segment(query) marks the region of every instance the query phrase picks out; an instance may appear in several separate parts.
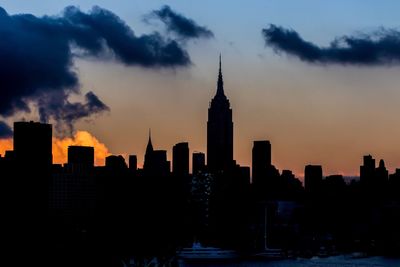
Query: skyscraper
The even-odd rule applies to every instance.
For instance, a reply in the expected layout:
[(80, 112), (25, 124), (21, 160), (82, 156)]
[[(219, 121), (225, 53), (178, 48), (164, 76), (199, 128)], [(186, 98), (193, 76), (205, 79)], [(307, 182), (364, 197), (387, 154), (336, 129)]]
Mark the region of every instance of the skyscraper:
[(308, 192), (314, 193), (318, 192), (321, 188), (321, 187), (323, 176), (322, 166), (318, 165), (307, 165), (305, 168), (305, 174), (304, 178), (305, 184), (305, 190)]
[(167, 151), (163, 150), (154, 150), (153, 147), (151, 139), (151, 134), (149, 131), (149, 138), (145, 153), (143, 170), (146, 175), (155, 176), (165, 176), (169, 174), (170, 172), (170, 163), (167, 159)]
[(192, 156), (192, 173), (195, 174), (199, 173), (200, 172), (205, 170), (205, 154), (201, 152), (194, 152)]
[(270, 169), (271, 163), (271, 145), (269, 141), (267, 140), (262, 140), (260, 141), (254, 141), (252, 152), (252, 182), (255, 184), (259, 184), (262, 180), (267, 178), (268, 174), (268, 170)]
[(90, 168), (94, 166), (94, 147), (86, 146), (69, 146), (68, 149), (68, 164), (71, 165), (80, 165), (85, 167)]
[(144, 170), (146, 170), (148, 171), (152, 165), (152, 157), (154, 150), (152, 144), (151, 137), (151, 133), (149, 130), (149, 137), (144, 158), (144, 162), (143, 166)]
[(6, 188), (7, 192), (4, 197), (11, 206), (14, 211), (8, 216), (4, 216), (4, 218), (10, 219), (11, 224), (5, 227), (12, 235), (11, 241), (19, 240), (23, 240), (23, 247), (30, 249), (38, 245), (37, 240), (43, 238), (48, 220), (49, 186), (51, 180), (52, 154), (52, 125), (36, 122), (14, 122), (14, 150), (16, 167), (10, 177)]
[(93, 171), (94, 163), (94, 147), (86, 146), (68, 146), (68, 163), (66, 166), (70, 172), (74, 173), (75, 174), (81, 174), (81, 175), (89, 173)]
[(363, 164), (364, 165), (360, 166), (360, 181), (364, 184), (371, 184), (375, 177), (375, 173), (376, 163), (374, 158), (370, 155), (365, 155), (363, 158)]
[(233, 131), (232, 110), (230, 107), (230, 103), (225, 95), (223, 85), (223, 79), (221, 67), (221, 55), (219, 61), (219, 70), (216, 95), (215, 95), (210, 104), (208, 111), (207, 134), (207, 163), (208, 167), (211, 172), (217, 172), (225, 170), (233, 165)]
[(128, 169), (128, 167), (126, 164), (124, 157), (120, 155), (109, 155), (111, 156), (107, 156), (105, 162), (106, 162), (106, 166), (108, 169), (108, 170), (120, 172), (120, 171), (124, 171)]
[(137, 170), (137, 156), (135, 155), (129, 155), (129, 169), (130, 171), (135, 173)]
[(376, 178), (378, 183), (381, 184), (385, 184), (388, 180), (388, 171), (385, 166), (384, 160), (382, 158), (379, 162), (379, 164), (378, 168), (376, 168), (375, 172), (377, 177)]
[(174, 144), (173, 151), (173, 174), (178, 175), (182, 175), (182, 176), (190, 174), (189, 173), (189, 147), (187, 142), (183, 142), (175, 145)]
[(52, 164), (52, 127), (50, 124), (46, 124), (30, 121), (32, 122), (14, 122), (14, 150), (17, 161), (23, 166), (35, 169), (42, 171), (50, 168)]

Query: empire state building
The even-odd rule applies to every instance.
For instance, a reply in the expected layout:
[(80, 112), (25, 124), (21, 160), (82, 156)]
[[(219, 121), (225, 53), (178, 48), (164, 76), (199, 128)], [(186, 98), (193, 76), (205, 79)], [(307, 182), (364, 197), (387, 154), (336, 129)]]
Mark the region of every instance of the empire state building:
[(221, 67), (221, 55), (219, 58), (219, 70), (216, 95), (215, 95), (210, 104), (208, 111), (207, 134), (207, 163), (208, 167), (211, 172), (218, 172), (226, 170), (233, 164), (233, 131), (232, 110), (230, 107), (230, 103), (225, 95), (223, 85), (223, 79)]

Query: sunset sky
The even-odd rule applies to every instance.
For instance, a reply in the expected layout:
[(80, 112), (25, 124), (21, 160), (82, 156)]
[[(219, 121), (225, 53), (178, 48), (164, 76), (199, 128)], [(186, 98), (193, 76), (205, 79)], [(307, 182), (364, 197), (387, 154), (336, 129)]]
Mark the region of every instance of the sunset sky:
[[(252, 141), (268, 138), (272, 145), (272, 160), (278, 169), (291, 169), (301, 177), (307, 164), (323, 164), (324, 174), (358, 175), (363, 154), (371, 154), (378, 160), (383, 158), (391, 173), (400, 165), (400, 77), (399, 48), (385, 50), (386, 41), (398, 43), (400, 1), (341, 0), (335, 1), (288, 1), (282, 0), (238, 1), (148, 1), (126, 0), (122, 1), (100, 0), (96, 1), (34, 0), (0, 0), (0, 5), (10, 16), (22, 13), (32, 14), (37, 17), (61, 15), (65, 7), (74, 5), (87, 14), (96, 5), (115, 14), (139, 36), (157, 31), (163, 38), (176, 40), (181, 48), (188, 53), (191, 63), (174, 66), (147, 66), (113, 58), (112, 50), (109, 56), (74, 56), (72, 68), (79, 78), (79, 92), (69, 95), (70, 99), (83, 99), (86, 93), (93, 92), (107, 107), (89, 114), (93, 115), (73, 120), (73, 132), (58, 137), (59, 143), (80, 131), (86, 131), (95, 138), (104, 153), (128, 155), (136, 154), (141, 165), (147, 141), (149, 128), (151, 128), (153, 145), (158, 149), (168, 150), (170, 161), (172, 145), (184, 141), (189, 142), (190, 150), (206, 152), (206, 126), (208, 105), (215, 92), (218, 67), (218, 56), (221, 52), (225, 92), (230, 100), (233, 111), (234, 131), (234, 157), (239, 164), (250, 166)], [(336, 48), (330, 45), (335, 39), (344, 36), (356, 36), (368, 40), (385, 39), (375, 47), (389, 53), (382, 59), (366, 61), (336, 55)], [(179, 36), (156, 18), (153, 11), (162, 9), (166, 4), (170, 10), (191, 20), (203, 29), (207, 29), (212, 34), (193, 38)], [(304, 40), (299, 49), (287, 45), (289, 41), (268, 44), (262, 29), (270, 29), (272, 24), (297, 34)], [(0, 119), (11, 126), (14, 120), (27, 119), (40, 120), (35, 100), (28, 102), (32, 106), (30, 112), (20, 110), (0, 113)], [(318, 57), (307, 57), (311, 42), (314, 46), (328, 48), (318, 50)], [(50, 115), (49, 123), (57, 119), (56, 115)], [(0, 150), (8, 141), (2, 140)]]

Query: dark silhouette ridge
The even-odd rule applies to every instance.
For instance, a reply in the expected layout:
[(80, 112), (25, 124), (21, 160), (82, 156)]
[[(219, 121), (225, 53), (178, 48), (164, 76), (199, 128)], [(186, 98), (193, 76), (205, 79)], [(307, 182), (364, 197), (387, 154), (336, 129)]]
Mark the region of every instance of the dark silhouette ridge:
[(236, 164), (231, 153), (233, 132), (232, 111), (224, 92), (221, 67), (220, 66), (216, 92), (209, 109), (209, 131), (207, 148), (211, 156), (206, 166), (204, 153), (196, 152), (192, 153), (193, 171), (189, 173), (189, 143), (181, 142), (173, 146), (172, 172), (166, 151), (155, 149), (150, 131), (142, 168), (138, 168), (137, 156), (129, 155), (129, 167), (121, 155), (108, 155), (105, 166), (94, 166), (94, 147), (69, 146), (67, 164), (52, 164), (52, 125), (34, 122), (14, 122), (14, 149), (0, 158), (1, 196), (3, 205), (1, 235), (5, 261), (17, 259), (22, 262), (40, 266), (127, 266), (130, 261), (141, 267), (156, 258), (161, 265), (177, 265), (179, 260), (186, 261), (181, 250), (197, 244), (244, 259), (256, 260), (273, 257), (320, 257), (356, 252), (366, 256), (378, 255), (400, 257), (400, 168), (390, 176), (382, 159), (377, 166), (374, 158), (370, 155), (364, 156), (359, 179), (347, 184), (342, 175), (324, 176), (322, 165), (305, 165), (305, 188), (290, 170), (278, 170), (273, 164), (270, 141), (266, 140), (254, 141), (252, 153), (252, 184), (250, 180), (250, 168)]

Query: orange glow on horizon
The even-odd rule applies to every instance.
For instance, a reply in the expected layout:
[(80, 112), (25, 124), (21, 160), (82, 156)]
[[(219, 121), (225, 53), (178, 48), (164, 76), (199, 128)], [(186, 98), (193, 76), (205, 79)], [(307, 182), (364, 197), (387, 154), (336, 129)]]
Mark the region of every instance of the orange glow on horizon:
[(62, 139), (53, 138), (53, 163), (57, 163), (61, 164), (67, 162), (68, 146), (75, 145), (86, 146), (90, 146), (94, 147), (95, 159), (95, 165), (99, 166), (104, 165), (105, 157), (111, 154), (105, 144), (101, 143), (98, 139), (88, 132), (86, 131), (77, 131), (73, 137), (69, 137)]
[[(106, 146), (106, 145), (102, 143), (95, 137), (87, 131), (77, 131), (73, 137), (69, 137), (60, 139), (53, 137), (53, 146), (52, 150), (53, 156), (53, 163), (63, 164), (67, 162), (68, 146), (74, 145), (89, 146), (94, 147), (95, 155), (95, 165), (99, 166), (104, 165), (105, 157), (111, 154)], [(0, 155), (4, 156), (7, 150), (13, 150), (13, 139), (4, 139), (0, 140)]]
[(6, 151), (9, 150), (13, 150), (13, 140), (11, 139), (0, 139), (0, 155), (4, 156)]

